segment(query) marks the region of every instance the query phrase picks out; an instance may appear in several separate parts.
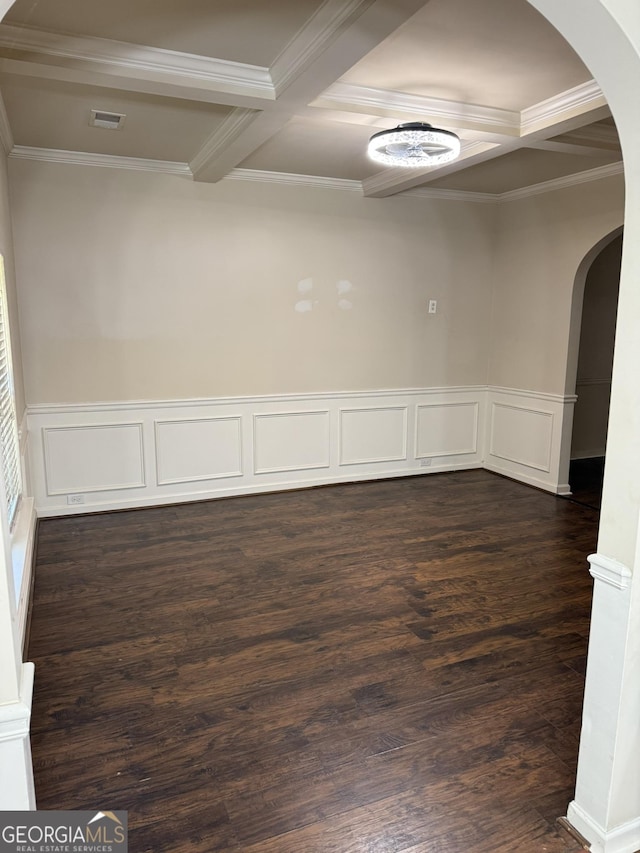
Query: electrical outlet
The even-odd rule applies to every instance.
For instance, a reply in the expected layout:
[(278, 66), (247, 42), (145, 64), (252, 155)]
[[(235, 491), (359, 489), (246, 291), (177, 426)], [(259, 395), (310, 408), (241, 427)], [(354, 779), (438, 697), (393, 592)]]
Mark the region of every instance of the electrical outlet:
[(432, 462), (431, 458), (424, 458), (420, 460), (420, 463), (421, 467), (430, 467), (432, 463)]
[(437, 300), (435, 299), (430, 299), (428, 303), (428, 313), (433, 314), (437, 313)]
[(85, 500), (85, 496), (82, 494), (71, 494), (67, 495), (67, 505), (79, 505), (84, 504)]

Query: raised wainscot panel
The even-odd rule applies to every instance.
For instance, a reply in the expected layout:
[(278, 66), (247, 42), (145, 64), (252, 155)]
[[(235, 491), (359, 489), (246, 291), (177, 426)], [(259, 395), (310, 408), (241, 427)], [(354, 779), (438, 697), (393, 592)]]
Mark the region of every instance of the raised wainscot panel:
[(81, 425), (77, 426), (47, 427), (43, 429), (43, 436), (47, 494), (51, 496), (64, 494), (115, 490), (145, 487), (142, 422), (134, 423)]
[(354, 409), (341, 409), (340, 414), (340, 465), (359, 464), (405, 460), (407, 456), (407, 407), (390, 407), (386, 406)]
[(267, 413), (254, 415), (254, 474), (261, 474), (330, 467), (329, 410), (324, 411)]
[(550, 473), (553, 430), (553, 413), (503, 403), (493, 402), (491, 413), (490, 440), (490, 455), (545, 472)]
[(155, 421), (157, 483), (163, 485), (242, 476), (241, 417), (231, 417), (198, 418)]
[(479, 407), (477, 402), (463, 402), (459, 403), (438, 403), (418, 405), (416, 409), (416, 458), (439, 456), (474, 454), (477, 452)]

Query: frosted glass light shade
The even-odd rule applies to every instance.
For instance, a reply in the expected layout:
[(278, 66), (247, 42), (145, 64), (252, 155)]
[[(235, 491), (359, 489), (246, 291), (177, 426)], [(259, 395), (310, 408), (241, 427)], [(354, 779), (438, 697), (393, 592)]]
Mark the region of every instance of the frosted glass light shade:
[(373, 135), (369, 141), (368, 150), (369, 157), (376, 162), (389, 166), (411, 168), (423, 168), (449, 162), (457, 158), (460, 152), (460, 141), (456, 134), (449, 131), (433, 128), (430, 124), (419, 122), (400, 124), (397, 128), (381, 131)]

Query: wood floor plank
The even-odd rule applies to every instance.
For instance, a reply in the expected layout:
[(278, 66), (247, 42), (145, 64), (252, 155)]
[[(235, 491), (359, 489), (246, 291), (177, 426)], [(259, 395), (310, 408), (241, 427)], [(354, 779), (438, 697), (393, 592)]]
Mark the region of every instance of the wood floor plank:
[(598, 512), (480, 470), (71, 518), (41, 520), (38, 540), (30, 657), (37, 665), (31, 739), (39, 807), (128, 809), (131, 849), (145, 853), (192, 853), (575, 853), (576, 845), (554, 825), (571, 798), (575, 777), (591, 594), (585, 556), (595, 549)]

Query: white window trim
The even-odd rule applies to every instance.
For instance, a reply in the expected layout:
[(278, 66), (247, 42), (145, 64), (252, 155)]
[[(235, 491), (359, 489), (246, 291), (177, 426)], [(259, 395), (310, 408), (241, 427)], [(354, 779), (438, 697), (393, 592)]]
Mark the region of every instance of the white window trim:
[(0, 254), (0, 463), (2, 468), (6, 500), (8, 524), (11, 529), (15, 521), (22, 492), (22, 480), (20, 446), (15, 398), (11, 343), (10, 323), (4, 265), (4, 260)]

